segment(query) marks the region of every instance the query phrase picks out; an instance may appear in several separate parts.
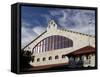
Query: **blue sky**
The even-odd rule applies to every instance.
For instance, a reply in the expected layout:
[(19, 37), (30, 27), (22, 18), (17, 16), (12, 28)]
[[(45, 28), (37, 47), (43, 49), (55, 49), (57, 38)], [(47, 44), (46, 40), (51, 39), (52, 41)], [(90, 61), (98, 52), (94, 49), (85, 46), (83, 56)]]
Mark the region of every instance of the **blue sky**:
[(36, 7), (22, 6), (21, 9), (21, 17), (22, 33), (21, 31), (22, 37), (21, 46), (22, 48), (30, 42), (39, 35), (46, 30), (48, 23), (51, 19), (54, 19), (58, 25), (58, 27), (60, 27), (68, 29), (79, 32), (92, 35), (95, 35), (95, 11), (93, 10), (86, 10), (74, 9), (70, 9), (54, 8), (50, 8), (40, 7)]

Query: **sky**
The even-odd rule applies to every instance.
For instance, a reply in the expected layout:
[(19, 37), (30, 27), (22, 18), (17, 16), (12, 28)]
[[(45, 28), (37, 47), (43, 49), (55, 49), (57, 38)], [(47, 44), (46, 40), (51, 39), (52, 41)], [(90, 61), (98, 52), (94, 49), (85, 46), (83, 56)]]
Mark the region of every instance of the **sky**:
[(59, 8), (55, 8), (39, 7), (34, 7), (26, 6), (22, 6), (21, 9), (21, 30), (22, 28), (21, 32), (22, 30), (21, 35), (21, 48), (22, 48), (32, 41), (33, 40), (43, 32), (46, 31), (47, 26), (49, 21), (53, 19), (56, 23), (57, 23), (58, 27), (64, 28), (74, 31), (83, 33), (95, 36), (95, 12), (94, 10), (90, 10), (74, 9), (70, 9), (66, 8), (66, 9)]

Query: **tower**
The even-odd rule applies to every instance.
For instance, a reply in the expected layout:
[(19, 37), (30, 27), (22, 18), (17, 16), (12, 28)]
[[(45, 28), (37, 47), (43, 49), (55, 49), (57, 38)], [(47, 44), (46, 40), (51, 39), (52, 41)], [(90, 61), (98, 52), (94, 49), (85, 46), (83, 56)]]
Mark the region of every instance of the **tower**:
[(56, 30), (57, 29), (57, 25), (55, 21), (54, 20), (50, 20), (48, 24), (47, 31), (51, 30), (49, 31), (53, 30)]

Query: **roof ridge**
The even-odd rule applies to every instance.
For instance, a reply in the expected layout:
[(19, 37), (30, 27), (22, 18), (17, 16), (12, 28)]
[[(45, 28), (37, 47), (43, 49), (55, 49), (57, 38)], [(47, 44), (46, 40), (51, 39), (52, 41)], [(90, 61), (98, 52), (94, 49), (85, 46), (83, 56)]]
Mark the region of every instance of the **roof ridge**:
[(88, 34), (83, 33), (75, 31), (70, 30), (68, 29), (60, 28), (60, 30), (62, 30), (75, 33), (82, 35), (90, 36), (91, 37), (95, 37), (95, 36)]
[(38, 36), (29, 43), (22, 48), (23, 49), (24, 49), (34, 41), (45, 33), (48, 32), (46, 30), (43, 32)]

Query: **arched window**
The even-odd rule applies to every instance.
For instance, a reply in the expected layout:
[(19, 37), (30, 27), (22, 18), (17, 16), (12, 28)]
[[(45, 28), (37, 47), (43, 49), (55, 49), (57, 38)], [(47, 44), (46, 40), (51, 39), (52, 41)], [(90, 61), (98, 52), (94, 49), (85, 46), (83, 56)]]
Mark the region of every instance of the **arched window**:
[(62, 58), (65, 58), (65, 55), (62, 55)]
[(34, 52), (32, 53), (36, 52), (37, 53), (51, 51), (57, 49), (59, 49), (71, 47), (73, 46), (73, 41), (70, 39), (63, 36), (55, 35), (51, 36), (50, 36), (42, 40), (34, 47), (32, 51)]
[(31, 59), (33, 63), (35, 59), (34, 60), (35, 56), (32, 56)]
[(37, 58), (37, 62), (41, 61), (40, 60), (40, 58)]
[(45, 59), (47, 58), (43, 57), (43, 61), (47, 60)]
[(50, 55), (49, 60), (52, 60), (52, 57)]
[(59, 55), (55, 56), (55, 60), (56, 59), (60, 58), (57, 56)]

